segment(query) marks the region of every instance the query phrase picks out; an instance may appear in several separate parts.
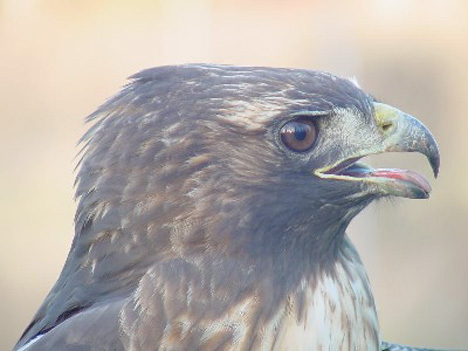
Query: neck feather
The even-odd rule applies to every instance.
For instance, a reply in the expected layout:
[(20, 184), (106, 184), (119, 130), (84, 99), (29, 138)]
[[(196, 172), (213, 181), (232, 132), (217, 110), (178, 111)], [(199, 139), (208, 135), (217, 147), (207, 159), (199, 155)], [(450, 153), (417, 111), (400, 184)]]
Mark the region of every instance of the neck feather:
[[(379, 339), (378, 322), (372, 293), (366, 272), (357, 252), (347, 237), (345, 236), (338, 259), (329, 269), (320, 273), (311, 281), (306, 277), (301, 281), (296, 290), (291, 292), (283, 302), (283, 308), (278, 309), (278, 315), (272, 320), (278, 331), (271, 343), (279, 349), (312, 350), (379, 350)], [(297, 345), (290, 345), (291, 340), (296, 340)]]

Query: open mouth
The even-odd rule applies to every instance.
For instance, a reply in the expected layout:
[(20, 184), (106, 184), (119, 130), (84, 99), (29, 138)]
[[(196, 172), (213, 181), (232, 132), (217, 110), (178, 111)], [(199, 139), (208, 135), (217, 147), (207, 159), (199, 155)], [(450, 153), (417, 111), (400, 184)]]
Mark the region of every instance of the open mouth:
[(395, 195), (397, 195), (414, 198), (428, 198), (431, 191), (431, 186), (424, 176), (416, 172), (404, 169), (388, 168), (373, 168), (363, 163), (357, 161), (363, 157), (355, 157), (343, 161), (336, 165), (330, 168), (320, 169), (314, 173), (318, 176), (327, 179), (333, 179), (345, 181), (357, 181), (377, 184), (387, 189), (391, 189), (395, 190)]
[[(374, 117), (379, 133), (374, 145), (367, 145), (361, 149), (359, 148), (361, 139), (357, 139), (354, 147), (354, 154), (335, 163), (314, 171), (316, 177), (341, 182), (353, 182), (361, 187), (359, 192), (383, 196), (396, 196), (417, 199), (423, 199), (428, 198), (431, 191), (431, 187), (428, 181), (420, 174), (409, 170), (390, 168), (373, 168), (359, 161), (362, 157), (389, 152), (417, 152), (425, 156), (429, 162), (435, 177), (437, 177), (440, 164), (440, 155), (436, 141), (428, 129), (417, 119), (385, 104), (374, 102)], [(389, 129), (384, 127), (388, 125), (393, 127)]]

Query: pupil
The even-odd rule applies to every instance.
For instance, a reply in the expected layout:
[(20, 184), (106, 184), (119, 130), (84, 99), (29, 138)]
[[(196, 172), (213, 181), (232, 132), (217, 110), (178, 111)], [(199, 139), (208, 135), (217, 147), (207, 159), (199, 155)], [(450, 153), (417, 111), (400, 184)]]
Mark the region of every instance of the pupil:
[(303, 141), (306, 137), (307, 133), (306, 128), (303, 127), (305, 126), (296, 126), (294, 133), (295, 138), (299, 141)]

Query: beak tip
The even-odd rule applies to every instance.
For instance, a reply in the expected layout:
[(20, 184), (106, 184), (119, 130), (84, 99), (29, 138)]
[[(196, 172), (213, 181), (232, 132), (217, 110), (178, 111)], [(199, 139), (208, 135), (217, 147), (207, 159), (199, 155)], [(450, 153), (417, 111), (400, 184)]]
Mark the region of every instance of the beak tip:
[(433, 170), (434, 178), (436, 178), (436, 180), (439, 174), (439, 165), (437, 164), (438, 165), (433, 165), (432, 170)]
[(437, 178), (439, 174), (440, 166), (440, 157), (437, 149), (437, 152), (434, 154), (437, 156), (430, 157), (429, 162), (433, 171), (434, 177)]

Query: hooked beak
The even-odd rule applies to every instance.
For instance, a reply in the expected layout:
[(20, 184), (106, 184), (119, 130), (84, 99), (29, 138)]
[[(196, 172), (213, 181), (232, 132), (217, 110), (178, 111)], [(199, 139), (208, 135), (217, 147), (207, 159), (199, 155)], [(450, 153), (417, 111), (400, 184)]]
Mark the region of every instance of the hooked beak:
[(411, 198), (428, 198), (431, 190), (429, 182), (421, 175), (410, 170), (394, 169), (375, 169), (357, 161), (363, 157), (373, 154), (388, 152), (418, 152), (426, 156), (436, 178), (439, 172), (440, 160), (439, 149), (434, 138), (428, 129), (417, 119), (397, 109), (383, 103), (374, 103), (374, 117), (383, 139), (379, 144), (339, 161), (332, 165), (316, 170), (315, 175), (321, 178), (345, 181), (360, 182), (370, 186), (370, 191), (382, 194)]

